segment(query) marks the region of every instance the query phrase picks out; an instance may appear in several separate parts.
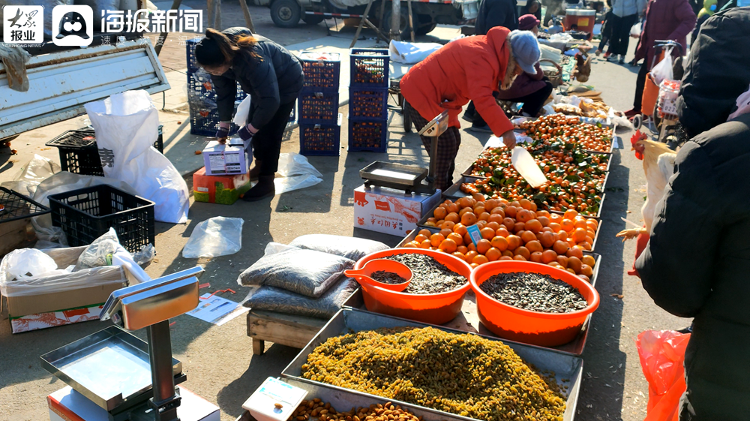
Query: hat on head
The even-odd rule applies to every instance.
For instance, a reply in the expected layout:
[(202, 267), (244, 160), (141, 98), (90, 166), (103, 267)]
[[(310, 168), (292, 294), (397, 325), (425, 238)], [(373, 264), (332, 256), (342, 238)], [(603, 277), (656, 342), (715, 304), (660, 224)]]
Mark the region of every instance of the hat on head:
[(525, 14), (519, 18), (518, 29), (522, 31), (529, 31), (533, 28), (537, 26), (540, 22), (534, 15), (530, 14)]
[(509, 34), (508, 39), (511, 46), (513, 57), (521, 68), (527, 73), (533, 74), (536, 72), (535, 65), (540, 59), (541, 55), (537, 40), (533, 33), (529, 31), (514, 30)]

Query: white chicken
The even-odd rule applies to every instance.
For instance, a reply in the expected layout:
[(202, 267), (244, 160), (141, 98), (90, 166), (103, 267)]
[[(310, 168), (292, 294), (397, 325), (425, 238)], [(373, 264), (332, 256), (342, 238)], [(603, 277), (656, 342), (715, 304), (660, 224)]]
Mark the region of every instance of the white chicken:
[(621, 237), (624, 241), (635, 238), (642, 233), (649, 234), (654, 218), (654, 214), (657, 203), (661, 200), (668, 182), (674, 172), (675, 166), (676, 153), (663, 143), (648, 140), (647, 136), (638, 131), (631, 138), (631, 143), (637, 158), (643, 161), (643, 166), (647, 181), (647, 193), (646, 200), (641, 210), (645, 227), (626, 229), (619, 232), (616, 236)]

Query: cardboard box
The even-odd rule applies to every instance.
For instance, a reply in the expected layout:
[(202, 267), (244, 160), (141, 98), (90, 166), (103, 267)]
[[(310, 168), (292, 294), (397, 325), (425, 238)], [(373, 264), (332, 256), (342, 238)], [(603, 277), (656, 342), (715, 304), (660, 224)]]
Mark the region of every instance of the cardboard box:
[[(108, 412), (94, 403), (83, 395), (68, 386), (47, 396), (50, 421), (109, 421)], [(177, 410), (177, 414), (181, 421), (220, 421), (220, 411), (218, 407), (181, 386), (177, 386), (181, 397), (181, 403)]]
[(36, 237), (30, 222), (30, 218), (0, 223), (0, 257), (18, 248), (23, 248), (32, 242)]
[(204, 167), (197, 171), (193, 176), (193, 197), (196, 202), (201, 202), (225, 204), (232, 204), (243, 194), (251, 188), (251, 183), (248, 173), (236, 175), (216, 175), (218, 176), (207, 175)]
[(245, 146), (240, 139), (229, 139), (226, 144), (221, 144), (217, 141), (213, 141), (209, 142), (202, 152), (204, 159), (205, 170), (207, 175), (221, 175), (242, 174), (247, 173), (251, 160), (252, 152), (248, 144), (249, 155), (246, 153)]
[[(0, 297), (8, 311), (12, 333), (18, 333), (98, 319), (101, 307), (112, 292), (128, 285), (124, 270), (118, 266), (109, 266), (82, 270), (72, 273), (48, 276), (42, 276), (21, 281), (13, 281), (4, 287), (4, 296)], [(59, 267), (64, 268), (76, 263), (78, 257), (86, 247), (74, 247), (76, 248), (55, 249), (44, 251), (55, 260)], [(67, 283), (66, 288), (54, 288), (54, 284)]]
[(376, 187), (367, 190), (364, 185), (354, 190), (354, 227), (404, 237), (408, 231), (415, 229), (417, 223), (430, 209), (438, 204), (441, 198), (441, 191), (437, 190), (434, 195), (419, 195), (415, 194), (405, 195), (404, 191), (386, 188)]

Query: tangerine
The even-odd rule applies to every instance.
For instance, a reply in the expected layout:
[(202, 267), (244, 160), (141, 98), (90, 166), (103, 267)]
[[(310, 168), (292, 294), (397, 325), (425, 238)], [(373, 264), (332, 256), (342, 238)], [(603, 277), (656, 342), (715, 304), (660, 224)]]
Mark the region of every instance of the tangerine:
[(569, 232), (573, 231), (575, 228), (572, 220), (568, 219), (563, 219), (561, 225), (562, 230)]
[(519, 233), (521, 231), (525, 230), (525, 223), (523, 222), (516, 222), (514, 225), (514, 229), (513, 229), (515, 233)]
[(583, 264), (585, 264), (593, 268), (594, 267), (596, 262), (595, 261), (594, 257), (590, 255), (584, 255), (582, 259), (581, 259)]
[(453, 227), (453, 232), (463, 236), (463, 235), (467, 233), (467, 229), (466, 226), (460, 223), (456, 223)]
[(521, 238), (515, 235), (510, 235), (506, 237), (506, 239), (508, 243), (508, 249), (513, 250), (521, 246), (522, 242)]
[(576, 210), (572, 209), (567, 209), (569, 210), (566, 210), (563, 216), (564, 219), (573, 220), (578, 216), (578, 212)]
[(448, 212), (449, 213), (458, 213), (460, 209), (459, 209), (458, 205), (452, 202), (451, 202), (447, 204), (446, 209)]
[(578, 274), (582, 272), (581, 271), (582, 263), (580, 259), (576, 257), (569, 257), (568, 262), (568, 268), (573, 269), (577, 275)]
[(465, 254), (466, 261), (469, 263), (471, 263), (475, 257), (479, 255), (476, 251), (469, 251), (469, 252)]
[(582, 264), (581, 267), (580, 274), (584, 275), (588, 277), (594, 276), (593, 275), (593, 271), (592, 267), (587, 264)]
[(531, 252), (540, 252), (540, 253), (544, 250), (541, 244), (538, 240), (533, 240), (535, 241), (530, 241), (525, 244), (525, 247)]
[(492, 229), (488, 227), (485, 227), (480, 230), (480, 234), (482, 238), (489, 240), (490, 240), (495, 237), (495, 230)]
[(449, 221), (454, 223), (458, 223), (460, 220), (458, 213), (454, 212), (449, 212), (445, 217), (445, 221)]
[(578, 277), (589, 283), (591, 283), (591, 281), (589, 277), (585, 275), (581, 274), (578, 275)]
[(502, 252), (502, 256), (506, 256), (512, 258), (514, 256), (513, 251), (508, 249)]
[(542, 263), (542, 260), (543, 256), (542, 252), (532, 252), (530, 258), (531, 261), (537, 263)]
[(445, 236), (439, 233), (434, 233), (436, 234), (432, 234), (430, 238), (430, 242), (433, 247), (437, 247), (445, 240)]
[(528, 260), (530, 257), (531, 251), (530, 253), (529, 249), (523, 246), (521, 246), (516, 249), (513, 252), (515, 256), (521, 255), (522, 256)]
[(443, 230), (444, 229), (448, 229), (452, 231), (453, 227), (455, 226), (455, 222), (451, 221), (444, 221), (442, 225)]
[(482, 213), (478, 213), (478, 219), (482, 221), (488, 222), (489, 220), (490, 214), (487, 212), (480, 212)]
[(525, 209), (519, 210), (516, 216), (516, 220), (524, 223), (532, 219), (532, 215), (531, 212)]
[(513, 260), (520, 261), (527, 261), (528, 259), (522, 255), (515, 255), (513, 258)]
[(538, 219), (531, 219), (525, 223), (525, 228), (530, 231), (534, 233), (539, 233), (542, 229), (543, 227), (541, 223)]
[(524, 244), (537, 240), (536, 236), (533, 232), (529, 231), (523, 231), (525, 232), (521, 233), (520, 238), (523, 240)]
[(492, 231), (497, 231), (501, 226), (502, 225), (497, 222), (488, 222), (486, 225), (487, 228), (490, 228), (494, 230)]
[(504, 255), (497, 260), (502, 261), (506, 261), (510, 260), (510, 261), (514, 260), (513, 257)]
[(527, 199), (521, 199), (519, 202), (520, 206), (524, 209), (529, 210), (532, 208), (531, 204), (532, 202)]
[(459, 252), (465, 255), (465, 254), (469, 252), (469, 250), (466, 246), (462, 245), (457, 247), (457, 252)]
[(420, 235), (425, 235), (423, 236), (428, 237), (433, 233), (430, 230), (426, 229), (422, 229), (417, 233)]
[(430, 249), (431, 247), (431, 241), (429, 240), (425, 240), (421, 243), (420, 244), (420, 248), (426, 249)]
[(583, 252), (583, 250), (580, 246), (576, 246), (571, 248), (565, 253), (569, 257), (577, 257), (578, 259), (582, 259), (583, 255), (582, 250)]
[(452, 255), (459, 258), (460, 259), (465, 261), (465, 255), (462, 253), (458, 251), (454, 252), (453, 251)]
[(490, 241), (486, 239), (482, 239), (478, 241), (476, 245), (476, 249), (478, 253), (483, 255), (492, 247)]
[(557, 262), (557, 253), (556, 253), (552, 250), (545, 250), (542, 254), (542, 263), (546, 264), (552, 262)]
[(577, 242), (582, 242), (586, 240), (587, 233), (585, 229), (581, 228), (576, 228), (574, 232), (573, 233), (573, 239)]
[(507, 238), (510, 234), (506, 227), (504, 226), (502, 226), (496, 230), (496, 235), (499, 236)]
[(476, 263), (478, 265), (485, 264), (483, 263), (488, 263), (489, 259), (485, 256), (480, 254), (473, 258), (472, 263)]
[(485, 257), (487, 257), (488, 261), (494, 261), (499, 259), (502, 255), (501, 251), (496, 248), (492, 247), (485, 253)]
[(543, 227), (545, 227), (549, 226), (550, 222), (549, 218), (545, 216), (539, 215), (539, 212), (537, 215), (537, 218)]
[(506, 213), (504, 209), (500, 206), (497, 207), (493, 208), (491, 212), (490, 211), (491, 215), (498, 215), (502, 217), (502, 218), (506, 217)]
[(564, 268), (567, 268), (568, 264), (568, 257), (563, 255), (558, 255), (557, 257), (557, 261), (560, 266)]
[(448, 213), (446, 209), (442, 206), (438, 206), (434, 211), (434, 217), (440, 220), (444, 219)]
[(513, 218), (507, 217), (503, 219), (503, 225), (505, 226), (508, 231), (513, 231), (515, 226), (515, 221)]
[(492, 238), (491, 243), (492, 247), (496, 248), (497, 249), (501, 252), (507, 250), (508, 248), (508, 242), (506, 238), (501, 236), (496, 236)]
[(492, 223), (493, 222), (500, 224), (502, 224), (504, 218), (500, 214), (492, 213), (491, 213), (489, 218), (488, 221), (488, 222)]
[(452, 230), (446, 228), (442, 228), (444, 229), (441, 229), (440, 234), (444, 236), (446, 239), (452, 232)]
[(463, 238), (460, 234), (453, 232), (446, 236), (446, 239), (450, 239), (454, 241), (457, 246), (463, 246)]
[(455, 241), (451, 239), (446, 239), (440, 243), (439, 249), (444, 251), (447, 253), (453, 253), (457, 251), (457, 245)]
[(554, 233), (548, 232), (543, 232), (540, 241), (543, 247), (548, 249), (552, 247), (557, 240), (556, 235), (555, 237)]
[(518, 210), (516, 207), (512, 206), (509, 206), (504, 209), (504, 210), (506, 217), (514, 218), (517, 216)]
[(477, 219), (476, 215), (472, 212), (468, 211), (470, 212), (465, 212), (461, 218), (461, 223), (464, 225), (468, 226), (476, 224), (477, 220)]
[(568, 243), (564, 242), (565, 241), (557, 240), (553, 245), (553, 249), (558, 255), (562, 254), (566, 254), (570, 247)]
[(560, 231), (561, 231), (561, 225), (555, 222), (550, 222), (549, 226), (552, 230), (552, 231), (556, 233)]

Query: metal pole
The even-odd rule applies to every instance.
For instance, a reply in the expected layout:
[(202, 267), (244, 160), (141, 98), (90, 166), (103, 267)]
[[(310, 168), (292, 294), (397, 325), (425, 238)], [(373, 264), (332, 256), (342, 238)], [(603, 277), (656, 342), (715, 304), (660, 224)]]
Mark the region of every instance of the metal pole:
[(392, 0), (392, 20), (391, 25), (390, 38), (399, 41), (401, 40), (400, 35), (400, 24), (401, 20), (400, 11), (400, 0)]
[(180, 397), (176, 396), (173, 373), (172, 360), (171, 341), (169, 327), (169, 321), (168, 320), (152, 325), (147, 328), (148, 334), (149, 354), (152, 376), (152, 383), (153, 397), (149, 402), (150, 406), (154, 409), (156, 421), (179, 421), (177, 414), (177, 408), (180, 403)]
[(412, 2), (411, 0), (407, 0), (408, 8), (408, 18), (409, 26), (411, 34), (411, 41), (415, 43), (415, 32), (413, 20), (412, 6)]

